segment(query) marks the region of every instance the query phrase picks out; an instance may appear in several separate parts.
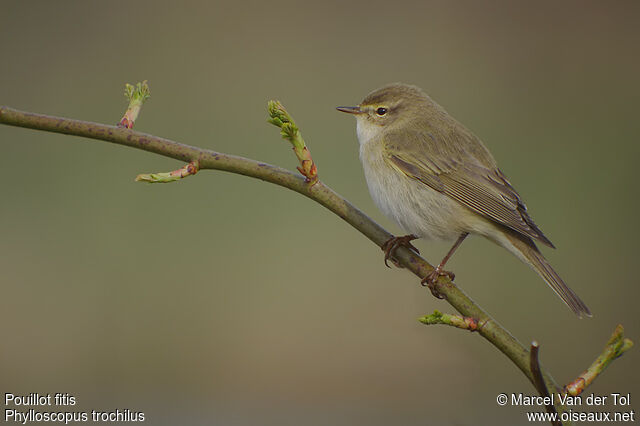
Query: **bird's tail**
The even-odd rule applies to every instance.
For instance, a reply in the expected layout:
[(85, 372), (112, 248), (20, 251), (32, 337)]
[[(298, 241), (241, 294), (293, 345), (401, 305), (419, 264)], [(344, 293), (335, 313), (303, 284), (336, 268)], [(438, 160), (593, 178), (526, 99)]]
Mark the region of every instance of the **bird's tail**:
[(504, 234), (508, 242), (511, 247), (505, 247), (515, 254), (523, 261), (532, 267), (545, 281), (551, 288), (578, 317), (591, 316), (590, 310), (585, 304), (563, 281), (540, 252), (531, 238), (522, 235), (512, 231)]

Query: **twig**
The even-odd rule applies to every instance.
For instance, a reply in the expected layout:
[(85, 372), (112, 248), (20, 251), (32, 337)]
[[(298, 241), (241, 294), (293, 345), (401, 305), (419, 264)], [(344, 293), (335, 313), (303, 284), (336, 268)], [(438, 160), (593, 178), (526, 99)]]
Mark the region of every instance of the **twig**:
[(624, 330), (623, 325), (619, 324), (608, 341), (601, 355), (597, 357), (595, 361), (582, 373), (578, 377), (563, 388), (563, 392), (573, 396), (577, 396), (599, 376), (608, 366), (613, 360), (619, 357), (633, 346), (633, 342), (629, 339), (624, 337)]
[(557, 411), (551, 401), (550, 395), (544, 380), (539, 363), (539, 345), (537, 341), (532, 341), (530, 348), (530, 367), (533, 378), (533, 383), (541, 396), (551, 402), (545, 405), (547, 412), (553, 416), (554, 420), (550, 420), (553, 426), (561, 426), (561, 422), (558, 420)]
[(168, 183), (180, 180), (188, 176), (195, 175), (199, 170), (199, 164), (197, 161), (193, 161), (181, 168), (170, 172), (166, 172), (146, 174), (139, 174), (135, 179), (135, 181), (142, 181), (150, 183)]
[(139, 114), (141, 108), (144, 103), (150, 96), (150, 90), (146, 80), (141, 83), (140, 82), (135, 86), (127, 83), (125, 86), (125, 96), (129, 100), (129, 105), (122, 119), (118, 124), (119, 127), (124, 127), (129, 129), (133, 128), (135, 122)]
[(290, 142), (297, 157), (300, 163), (297, 168), (300, 173), (305, 176), (308, 182), (312, 184), (316, 183), (318, 179), (317, 172), (317, 168), (311, 157), (310, 152), (306, 145), (298, 128), (290, 114), (286, 110), (282, 104), (278, 101), (272, 100), (268, 102), (268, 109), (270, 117), (268, 122), (280, 128), (282, 137)]
[(420, 322), (426, 325), (442, 324), (449, 325), (454, 327), (471, 331), (477, 331), (482, 327), (483, 323), (480, 323), (476, 318), (450, 314), (445, 314), (435, 309), (434, 313), (423, 317), (419, 318)]

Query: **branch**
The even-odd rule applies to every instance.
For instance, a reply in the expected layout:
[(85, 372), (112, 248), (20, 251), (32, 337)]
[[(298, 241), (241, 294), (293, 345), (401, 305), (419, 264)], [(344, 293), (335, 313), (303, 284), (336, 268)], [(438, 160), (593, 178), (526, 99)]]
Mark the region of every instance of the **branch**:
[[(551, 401), (550, 395), (541, 372), (538, 355), (539, 351), (539, 345), (537, 341), (532, 341), (530, 348), (530, 368), (532, 372), (534, 385), (538, 391), (541, 397)], [(553, 426), (560, 426), (561, 424), (559, 420), (557, 420), (557, 411), (553, 405), (554, 404), (545, 404), (546, 411), (556, 419), (551, 421)]]
[[(187, 163), (197, 163), (200, 170), (208, 169), (219, 170), (248, 176), (279, 185), (297, 192), (319, 203), (340, 217), (380, 247), (393, 236), (365, 214), (320, 181), (312, 185), (308, 185), (308, 179), (276, 166), (240, 157), (186, 145), (167, 139), (119, 127), (90, 122), (23, 112), (7, 107), (0, 107), (0, 123), (10, 125), (95, 139), (135, 148), (155, 153)], [(462, 315), (476, 320), (483, 326), (478, 329), (478, 333), (503, 353), (535, 384), (529, 361), (529, 351), (504, 328), (472, 300), (447, 277), (441, 277), (435, 284), (435, 289)], [(394, 254), (398, 262), (421, 279), (435, 268), (414, 252), (404, 247), (399, 247)], [(541, 372), (546, 388), (553, 392), (559, 391), (559, 387), (549, 373)], [(308, 169), (309, 173), (313, 168), (310, 163)], [(306, 159), (304, 155), (299, 157), (302, 161)]]
[(568, 384), (563, 388), (563, 392), (573, 396), (577, 396), (599, 376), (608, 366), (613, 360), (619, 357), (633, 346), (633, 342), (629, 339), (624, 337), (624, 330), (623, 326), (619, 324), (604, 348), (603, 352), (592, 364), (589, 368), (582, 373), (573, 381)]
[[(155, 153), (189, 163), (197, 160), (201, 170), (212, 169), (241, 174), (279, 185), (295, 191), (312, 199), (332, 211), (351, 225), (380, 247), (393, 235), (388, 232), (370, 218), (320, 181), (312, 186), (306, 184), (305, 179), (287, 170), (268, 164), (244, 158), (186, 145), (163, 138), (123, 128), (96, 123), (24, 112), (5, 107), (0, 107), (0, 123), (16, 126), (101, 140), (131, 147)], [(506, 355), (532, 380), (527, 349), (446, 277), (441, 277), (436, 283), (436, 288), (454, 308), (464, 316), (476, 318), (485, 324), (479, 333)], [(395, 256), (400, 263), (421, 279), (435, 268), (415, 253), (403, 247), (396, 249)], [(547, 374), (545, 378), (552, 389), (558, 389), (558, 384)]]

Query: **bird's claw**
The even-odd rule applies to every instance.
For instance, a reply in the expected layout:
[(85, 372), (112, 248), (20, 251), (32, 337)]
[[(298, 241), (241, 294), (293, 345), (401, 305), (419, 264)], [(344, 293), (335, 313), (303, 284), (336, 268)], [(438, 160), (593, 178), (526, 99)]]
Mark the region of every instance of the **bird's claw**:
[(398, 267), (402, 267), (393, 256), (396, 249), (400, 246), (404, 246), (410, 249), (419, 254), (419, 250), (411, 243), (411, 241), (418, 238), (416, 235), (411, 234), (403, 236), (395, 237), (395, 236), (386, 241), (382, 246), (382, 250), (383, 250), (385, 254), (384, 258), (384, 262), (387, 267), (391, 267), (388, 264), (388, 260), (390, 260)]
[(447, 276), (452, 282), (455, 278), (455, 274), (452, 272), (443, 270), (439, 264), (434, 270), (421, 280), (421, 285), (426, 286), (429, 288), (434, 297), (440, 299), (444, 299), (444, 295), (441, 294), (436, 287), (436, 282), (440, 276)]

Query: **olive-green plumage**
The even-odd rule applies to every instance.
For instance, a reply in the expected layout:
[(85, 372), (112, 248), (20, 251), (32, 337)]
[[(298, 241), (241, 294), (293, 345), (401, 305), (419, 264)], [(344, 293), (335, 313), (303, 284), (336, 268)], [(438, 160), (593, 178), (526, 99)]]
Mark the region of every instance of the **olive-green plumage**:
[(465, 233), (480, 234), (506, 248), (535, 270), (577, 315), (590, 315), (589, 309), (566, 285), (544, 258), (535, 245), (534, 239), (550, 247), (555, 247), (531, 219), (521, 198), (500, 170), (492, 156), (480, 140), (417, 87), (403, 84), (392, 84), (371, 92), (357, 107), (338, 107), (342, 111), (354, 114), (357, 119), (357, 131), (360, 144), (360, 155), (371, 194), (378, 207), (406, 231), (420, 237), (452, 240)]

